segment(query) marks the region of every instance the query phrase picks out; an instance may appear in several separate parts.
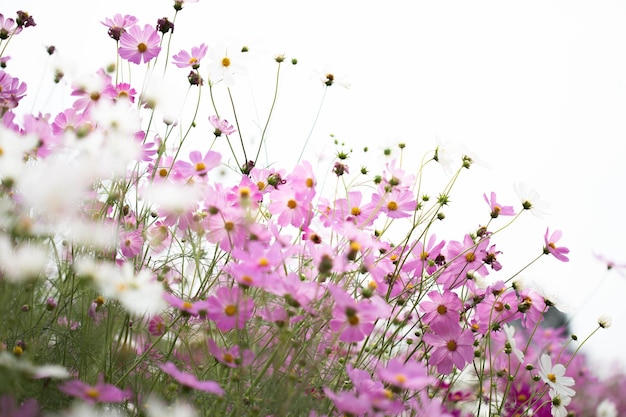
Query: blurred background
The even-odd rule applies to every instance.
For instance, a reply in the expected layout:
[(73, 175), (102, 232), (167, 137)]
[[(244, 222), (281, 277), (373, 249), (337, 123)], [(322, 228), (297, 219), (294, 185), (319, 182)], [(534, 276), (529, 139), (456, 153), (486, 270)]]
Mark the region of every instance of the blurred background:
[[(623, 348), (626, 344), (626, 269), (607, 269), (607, 262), (626, 263), (625, 236), (626, 124), (626, 4), (619, 1), (443, 1), (439, 2), (344, 0), (340, 1), (238, 0), (200, 0), (177, 13), (170, 55), (204, 42), (211, 48), (249, 46), (248, 74), (238, 78), (234, 92), (244, 106), (252, 96), (254, 119), (263, 122), (271, 103), (275, 73), (274, 55), (298, 58), (298, 66), (285, 66), (275, 118), (268, 134), (268, 147), (282, 150), (263, 156), (269, 162), (293, 161), (310, 130), (324, 92), (315, 71), (329, 72), (350, 82), (349, 90), (338, 86), (329, 88), (307, 151), (324, 167), (334, 153), (333, 137), (356, 151), (369, 144), (373, 159), (385, 148), (407, 143), (404, 165), (412, 168), (425, 152), (442, 143), (446, 148), (462, 147), (479, 162), (457, 182), (441, 237), (461, 241), (462, 235), (486, 220), (487, 208), (481, 194), (495, 191), (501, 204), (520, 206), (513, 186), (523, 181), (550, 205), (543, 217), (525, 216), (502, 235), (500, 262), (511, 275), (541, 251), (546, 228), (563, 230), (562, 244), (571, 250), (568, 264), (547, 256), (520, 274), (559, 299), (580, 341), (596, 327), (599, 315), (611, 315), (614, 326), (595, 335), (583, 350), (602, 371), (624, 367)], [(38, 24), (13, 39), (6, 52), (12, 57), (6, 70), (29, 84), (29, 94), (18, 110), (56, 113), (71, 105), (71, 100), (55, 98), (62, 86), (51, 83), (55, 65), (64, 65), (72, 74), (90, 73), (115, 61), (115, 45), (100, 22), (116, 13), (136, 15), (141, 25), (174, 15), (173, 0), (109, 0), (103, 3), (72, 0), (1, 0), (0, 13), (12, 18), (18, 9), (29, 12)], [(171, 67), (167, 71), (176, 72), (185, 86), (187, 71)], [(52, 59), (44, 51), (51, 44), (58, 50)], [(250, 140), (259, 139), (251, 130)]]

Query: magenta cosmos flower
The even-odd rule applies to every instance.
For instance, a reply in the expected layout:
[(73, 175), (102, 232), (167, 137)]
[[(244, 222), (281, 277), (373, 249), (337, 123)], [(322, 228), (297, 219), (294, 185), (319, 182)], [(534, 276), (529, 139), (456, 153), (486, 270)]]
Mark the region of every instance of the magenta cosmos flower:
[(545, 245), (544, 248), (544, 254), (551, 254), (557, 259), (563, 262), (568, 262), (569, 258), (565, 255), (569, 253), (569, 249), (565, 247), (557, 247), (555, 242), (558, 242), (562, 236), (562, 232), (559, 230), (554, 231), (550, 236), (549, 228), (547, 228), (544, 238)]
[(138, 25), (131, 26), (128, 30), (121, 35), (119, 53), (120, 57), (136, 64), (140, 64), (142, 61), (146, 63), (157, 56), (161, 50), (160, 45), (160, 38), (156, 30), (147, 23), (142, 30)]
[(202, 381), (198, 380), (195, 375), (180, 371), (171, 361), (159, 366), (162, 371), (173, 378), (181, 384), (194, 389), (222, 396), (225, 393), (217, 382), (208, 380)]
[(58, 387), (59, 390), (73, 397), (80, 398), (91, 404), (100, 403), (116, 403), (124, 401), (130, 397), (130, 392), (120, 389), (113, 385), (104, 383), (101, 379), (96, 385), (92, 386), (79, 380), (73, 380), (65, 382)]
[(424, 334), (423, 341), (433, 347), (430, 358), (429, 363), (436, 366), (437, 370), (440, 374), (447, 375), (451, 373), (454, 365), (458, 370), (463, 370), (466, 364), (470, 363), (474, 357), (474, 337), (470, 331), (464, 330), (457, 324), (452, 324), (448, 322), (441, 322), (432, 327), (433, 332)]
[(222, 331), (227, 331), (235, 328), (240, 329), (244, 328), (246, 323), (252, 316), (254, 308), (254, 303), (252, 299), (244, 295), (240, 287), (221, 287), (216, 290), (215, 294), (207, 299), (208, 303), (208, 311), (207, 315), (209, 319), (214, 321), (218, 329)]
[(191, 48), (191, 53), (184, 50), (182, 50), (177, 54), (173, 56), (173, 64), (180, 68), (190, 67), (193, 69), (198, 69), (200, 65), (200, 60), (205, 57), (208, 49), (208, 47), (204, 43), (199, 46)]

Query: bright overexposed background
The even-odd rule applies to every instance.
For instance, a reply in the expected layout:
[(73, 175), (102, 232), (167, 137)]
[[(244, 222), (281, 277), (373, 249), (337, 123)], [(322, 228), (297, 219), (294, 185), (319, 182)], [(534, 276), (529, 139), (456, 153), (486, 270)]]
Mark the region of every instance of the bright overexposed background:
[[(327, 93), (311, 142), (311, 151), (322, 160), (335, 152), (330, 135), (356, 149), (368, 144), (374, 153), (403, 141), (407, 144), (404, 166), (414, 167), (423, 153), (439, 143), (461, 146), (482, 162), (464, 174), (456, 189), (448, 217), (462, 226), (448, 239), (459, 239), (486, 217), (482, 193), (496, 191), (502, 204), (520, 205), (512, 186), (523, 181), (550, 203), (549, 213), (541, 218), (526, 216), (508, 233), (514, 245), (500, 256), (505, 268), (520, 268), (529, 257), (517, 258), (518, 253), (535, 254), (542, 249), (545, 227), (564, 230), (563, 244), (571, 249), (569, 264), (546, 256), (522, 274), (570, 307), (573, 331), (582, 339), (595, 327), (601, 313), (613, 317), (614, 326), (594, 336), (585, 350), (601, 368), (609, 369), (615, 360), (624, 365), (622, 348), (626, 343), (626, 277), (594, 258), (594, 252), (619, 262), (626, 262), (625, 186), (626, 174), (626, 4), (619, 1), (431, 1), (305, 0), (204, 0), (188, 5), (178, 14), (170, 55), (204, 42), (208, 45), (249, 45), (248, 75), (237, 80), (238, 86), (262, 82), (255, 104), (264, 121), (273, 89), (272, 56), (279, 54), (299, 58), (298, 66), (285, 68), (285, 76), (277, 113), (267, 141), (285, 152), (285, 159), (292, 162), (309, 132), (324, 90), (312, 70), (331, 72), (350, 81), (350, 89), (333, 86)], [(173, 14), (172, 0), (118, 0), (96, 1), (62, 0), (0, 0), (0, 12), (9, 17), (21, 8), (34, 16), (37, 26), (26, 30), (9, 45), (9, 72), (29, 83), (29, 95), (21, 110), (54, 112), (72, 104), (50, 102), (49, 89), (36, 92), (37, 85), (49, 86), (53, 64), (44, 51), (45, 46), (56, 45), (58, 59), (73, 63), (75, 73), (92, 72), (114, 61), (115, 46), (100, 21), (117, 13), (136, 15), (142, 25)], [(255, 76), (256, 66), (272, 70)], [(270, 162), (282, 162), (275, 152)]]

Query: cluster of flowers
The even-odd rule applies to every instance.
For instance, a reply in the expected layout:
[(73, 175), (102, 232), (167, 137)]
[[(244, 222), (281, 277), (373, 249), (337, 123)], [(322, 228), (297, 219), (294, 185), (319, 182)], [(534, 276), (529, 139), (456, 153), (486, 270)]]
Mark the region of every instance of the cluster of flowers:
[[(318, 194), (318, 180), (310, 162), (300, 162), (290, 171), (261, 166), (246, 157), (232, 169), (232, 183), (215, 172), (226, 163), (212, 145), (226, 144), (238, 162), (231, 138), (240, 131), (217, 113), (206, 116), (214, 130), (197, 137), (215, 136), (214, 144), (188, 143), (196, 118), (185, 132), (176, 119), (164, 117), (162, 127), (154, 116), (163, 103), (135, 84), (123, 82), (124, 73), (120, 65), (72, 83), (73, 105), (54, 116), (25, 114), (19, 124), (14, 110), (26, 93), (26, 84), (0, 71), (0, 294), (0, 415), (34, 416), (54, 411), (55, 415), (242, 416), (289, 415), (402, 416), (539, 416), (596, 413), (590, 406), (600, 383), (577, 353), (581, 344), (561, 330), (540, 327), (544, 316), (554, 305), (554, 300), (505, 273), (495, 241), (500, 232), (537, 205), (536, 195), (525, 193), (518, 207), (502, 204), (494, 193), (485, 194), (485, 221), (457, 240), (443, 240), (435, 234), (457, 177), (472, 166), (472, 157), (435, 148), (413, 172), (407, 172), (396, 159), (388, 159), (380, 174), (369, 178), (366, 167), (354, 176), (366, 187), (349, 185), (348, 153), (338, 152), (332, 171), (340, 185), (331, 199)], [(190, 0), (174, 2), (175, 17), (140, 26), (137, 17), (117, 15), (102, 22), (117, 45), (118, 59), (151, 69), (159, 58), (191, 71), (187, 77), (191, 88), (229, 89), (240, 73), (232, 56), (215, 54), (210, 71), (202, 72), (209, 47), (204, 44), (163, 57), (164, 38), (172, 36), (176, 16)], [(450, 161), (458, 167), (443, 192), (433, 199), (424, 192), (425, 168)], [(558, 244), (562, 232), (547, 230), (530, 263), (550, 257), (567, 262), (569, 249)], [(16, 20), (0, 17), (2, 56), (9, 41), (25, 27), (36, 25), (29, 15), (20, 11)], [(618, 390), (598, 410), (608, 416), (626, 410)], [(326, 72), (319, 88), (331, 88), (337, 79)], [(610, 326), (608, 319), (600, 319), (598, 329)], [(275, 57), (279, 69), (285, 57)]]

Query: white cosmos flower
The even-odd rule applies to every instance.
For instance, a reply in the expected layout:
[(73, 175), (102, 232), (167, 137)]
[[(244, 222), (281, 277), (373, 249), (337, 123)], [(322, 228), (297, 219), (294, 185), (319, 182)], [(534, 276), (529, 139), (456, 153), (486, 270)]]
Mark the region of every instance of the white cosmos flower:
[(596, 417), (618, 417), (618, 411), (615, 403), (609, 399), (605, 399), (599, 403), (596, 409)]
[(572, 377), (565, 376), (566, 369), (564, 365), (556, 363), (553, 367), (551, 357), (547, 354), (544, 353), (540, 358), (539, 363), (540, 369), (539, 374), (542, 380), (547, 383), (554, 392), (564, 397), (571, 397), (575, 395), (575, 391), (569, 387), (574, 385), (575, 381)]
[(534, 190), (529, 188), (525, 183), (522, 182), (514, 185), (515, 192), (521, 201), (524, 208), (529, 210), (534, 215), (539, 218), (541, 218), (548, 214), (549, 204), (546, 200), (542, 200), (538, 192)]
[(149, 417), (197, 417), (197, 411), (189, 404), (178, 402), (178, 401), (171, 405), (167, 405), (155, 398), (149, 398), (146, 405), (146, 410)]
[(156, 280), (152, 272), (144, 269), (135, 274), (132, 264), (126, 263), (120, 267), (111, 263), (103, 263), (95, 268), (93, 271), (95, 281), (102, 292), (103, 296), (118, 300), (127, 311), (135, 315), (154, 314), (160, 314), (167, 306), (163, 298), (164, 289), (161, 283)]
[(552, 402), (551, 411), (553, 417), (566, 417), (568, 414), (567, 410), (565, 407), (569, 405), (571, 401), (571, 397), (562, 395), (563, 394), (559, 393), (552, 389), (551, 388), (549, 392)]
[(10, 242), (8, 238), (0, 235), (0, 275), (9, 281), (18, 282), (24, 281), (35, 278), (40, 274), (45, 267), (48, 261), (48, 252), (45, 247), (35, 244), (24, 244), (14, 247)]
[(519, 361), (519, 362), (523, 364), (524, 356), (523, 352), (516, 347), (516, 341), (514, 336), (515, 334), (515, 328), (504, 323), (503, 328), (505, 333), (507, 341), (511, 347), (512, 352)]

